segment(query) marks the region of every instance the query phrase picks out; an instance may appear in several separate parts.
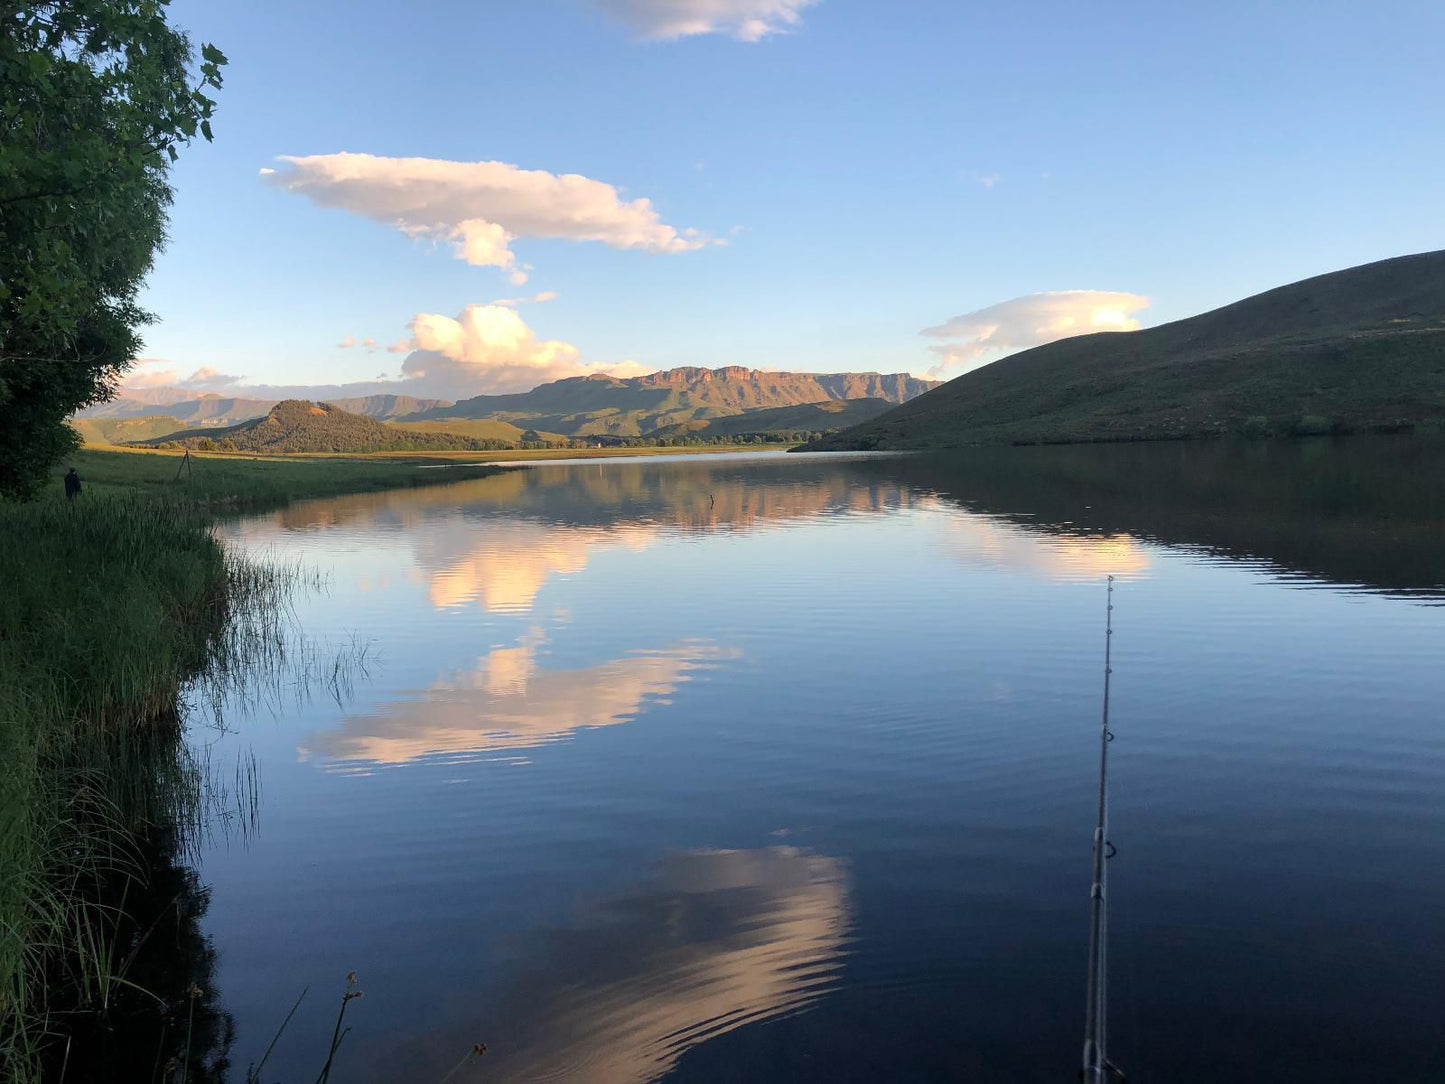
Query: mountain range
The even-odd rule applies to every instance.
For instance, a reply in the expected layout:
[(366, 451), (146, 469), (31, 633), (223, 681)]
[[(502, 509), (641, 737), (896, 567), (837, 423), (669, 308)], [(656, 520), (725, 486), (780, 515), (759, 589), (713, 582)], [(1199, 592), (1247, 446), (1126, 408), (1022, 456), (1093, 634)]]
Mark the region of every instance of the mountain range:
[[(474, 397), (455, 403), (392, 394), (327, 400), (330, 405), (418, 437), (450, 433), (470, 440), (515, 443), (525, 439), (687, 437), (709, 439), (752, 433), (816, 433), (863, 421), (938, 385), (906, 374), (776, 372), (732, 366), (715, 369), (685, 367), (628, 379), (594, 375), (547, 382), (525, 393)], [(158, 415), (175, 420), (176, 438), (236, 439), (237, 435), (195, 430), (196, 425), (225, 428), (269, 415), (277, 401), (186, 393), (174, 402), (163, 402), (154, 388), (127, 394), (79, 413), (77, 423), (88, 439), (152, 440), (163, 436), (150, 421)], [(120, 439), (109, 435), (125, 431), (117, 421), (145, 419), (147, 425)], [(416, 446), (436, 447), (438, 442), (421, 439)]]
[(970, 372), (864, 423), (826, 435), (805, 450), (946, 448), (978, 444), (1163, 439), (1240, 433), (1258, 435), (1401, 429), (1445, 422), (1445, 250), (1395, 258), (1323, 275), (1261, 293), (1213, 311), (1149, 329), (1079, 335), (1020, 352)]
[(899, 405), (937, 385), (905, 374), (851, 373), (824, 374), (766, 371), (732, 366), (715, 369), (684, 367), (633, 378), (582, 376), (543, 384), (524, 394), (475, 397), (401, 418), (402, 423), (459, 419), (496, 421), (570, 437), (602, 436), (637, 437), (701, 421), (745, 415), (753, 411), (868, 398)]

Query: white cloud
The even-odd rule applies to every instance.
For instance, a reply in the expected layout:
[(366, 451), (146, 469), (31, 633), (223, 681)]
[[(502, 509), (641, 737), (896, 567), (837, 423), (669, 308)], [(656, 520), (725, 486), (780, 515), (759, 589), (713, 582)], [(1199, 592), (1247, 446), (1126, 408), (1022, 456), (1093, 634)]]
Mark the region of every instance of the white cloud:
[(634, 376), (651, 371), (630, 361), (617, 364), (582, 363), (576, 346), (559, 340), (540, 340), (513, 308), (495, 304), (468, 305), (456, 318), (430, 313), (417, 314), (411, 323), (412, 341), (417, 349), (403, 361), (401, 373), (409, 392), (460, 398), (482, 394), (501, 394), (529, 390), (537, 384), (572, 376), (595, 374)]
[(990, 189), (996, 185), (1001, 179), (1000, 174), (984, 174), (976, 176), (976, 180), (984, 187)]
[[(197, 397), (196, 393), (214, 391), (265, 399), (298, 398), (320, 400), (377, 394), (401, 394), (457, 399), (479, 395), (524, 392), (543, 382), (584, 375), (639, 376), (654, 371), (629, 360), (612, 363), (583, 361), (575, 345), (556, 339), (541, 340), (516, 311), (517, 303), (548, 301), (557, 295), (546, 290), (532, 297), (469, 305), (456, 317), (433, 313), (416, 313), (409, 325), (411, 333), (384, 347), (388, 353), (406, 355), (396, 375), (379, 374), (374, 380), (322, 385), (272, 385), (242, 384), (242, 379), (205, 366), (182, 378), (175, 362), (159, 358), (139, 359), (122, 380), (118, 391), (153, 400), (163, 392), (174, 392), (174, 401)], [(337, 346), (377, 349), (376, 340), (346, 336)]]
[(726, 34), (740, 41), (756, 42), (769, 35), (789, 31), (801, 24), (801, 12), (819, 0), (593, 0), (604, 11), (631, 28), (638, 37), (650, 40), (673, 40), (685, 37), (714, 33)]
[(339, 349), (348, 349), (357, 345), (357, 340), (352, 336), (346, 335), (335, 345)]
[(680, 230), (663, 222), (648, 199), (624, 200), (615, 186), (576, 174), (554, 174), (496, 161), (463, 162), (424, 158), (393, 158), (354, 153), (281, 157), (282, 170), (261, 170), (262, 179), (328, 207), (335, 207), (390, 225), (410, 237), (451, 244), (457, 257), (473, 265), (499, 267), (516, 284), (525, 283), (530, 266), (519, 263), (510, 245), (520, 238), (545, 238), (600, 242), (619, 249), (638, 249), (655, 253), (675, 253), (699, 249), (713, 241), (694, 230)]
[(924, 329), (921, 334), (941, 341), (930, 348), (942, 360), (928, 371), (930, 376), (955, 375), (993, 358), (1071, 336), (1095, 332), (1135, 330), (1142, 325), (1133, 315), (1148, 306), (1149, 298), (1132, 293), (1089, 290), (1067, 290), (1026, 295), (953, 318), (940, 325)]
[(142, 358), (136, 360), (119, 382), (121, 392), (163, 388), (175, 388), (190, 391), (216, 391), (233, 388), (243, 378), (223, 373), (211, 366), (204, 366), (195, 370), (188, 376), (182, 377), (171, 360), (157, 358)]

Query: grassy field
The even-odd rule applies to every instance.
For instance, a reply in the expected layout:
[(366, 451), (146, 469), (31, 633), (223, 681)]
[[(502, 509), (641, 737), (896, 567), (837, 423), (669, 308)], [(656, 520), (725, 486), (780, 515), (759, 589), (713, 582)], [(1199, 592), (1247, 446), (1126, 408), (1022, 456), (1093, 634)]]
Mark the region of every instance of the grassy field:
[[(89, 1028), (96, 1035), (121, 1034), (116, 1015), (127, 999), (146, 1005), (186, 1003), (185, 989), (136, 992), (137, 954), (121, 932), (136, 922), (114, 899), (142, 899), (153, 880), (141, 840), (177, 830), (157, 809), (193, 803), (198, 783), (173, 767), (184, 754), (179, 697), (185, 684), (230, 655), (237, 614), (264, 626), (282, 604), (287, 572), (248, 564), (225, 552), (208, 528), (218, 513), (283, 505), (291, 500), (474, 478), (482, 468), (383, 459), (277, 459), (193, 455), (187, 468), (181, 455), (84, 449), (57, 467), (55, 483), (31, 503), (0, 502), (0, 784), (0, 1080), (42, 1080), (73, 1030)], [(84, 481), (81, 499), (67, 503), (58, 476), (73, 464)], [(112, 1024), (93, 1024), (102, 1009)]]
[(290, 500), (436, 484), (478, 477), (477, 467), (457, 465), (463, 461), (453, 454), (405, 456), (390, 454), (349, 457), (319, 456), (251, 456), (191, 453), (189, 465), (181, 452), (122, 449), (87, 449), (79, 451), (54, 469), (55, 482), (46, 495), (54, 499), (61, 494), (60, 478), (67, 466), (74, 466), (83, 481), (83, 500), (93, 494), (165, 497), (190, 501), (212, 510), (275, 507)]
[[(436, 434), (452, 434), (470, 437), (515, 442), (522, 442), (527, 429), (503, 421), (488, 419), (459, 419), (443, 421), (389, 421), (393, 427), (406, 431)], [(553, 440), (561, 441), (567, 439), (557, 434), (538, 432), (538, 436), (544, 441)]]

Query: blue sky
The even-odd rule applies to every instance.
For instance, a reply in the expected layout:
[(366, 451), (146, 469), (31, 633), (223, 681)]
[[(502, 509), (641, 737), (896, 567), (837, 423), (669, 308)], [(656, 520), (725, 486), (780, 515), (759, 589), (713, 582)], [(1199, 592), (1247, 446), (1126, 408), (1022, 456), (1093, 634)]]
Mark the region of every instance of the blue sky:
[[(145, 301), (161, 320), (146, 333), (149, 380), (209, 367), (252, 384), (338, 384), (398, 373), (410, 354), (381, 347), (404, 339), (422, 352), (410, 375), (427, 371), (489, 391), (590, 366), (628, 371), (686, 365), (955, 373), (1052, 334), (1030, 304), (996, 306), (1045, 291), (1111, 291), (1136, 297), (1095, 327), (1161, 323), (1315, 273), (1445, 245), (1444, 4), (1114, 4), (733, 0), (480, 0), (413, 4), (175, 0), (172, 20), (230, 57), (211, 144), (190, 147), (176, 169), (170, 245), (158, 260)], [(457, 258), (444, 221), (413, 237), (357, 206), (397, 191), (395, 159), (504, 163), (553, 174), (576, 174), (619, 189), (616, 205), (647, 198), (660, 226), (701, 232), (690, 251), (647, 251), (613, 242), (529, 235), (508, 218), (513, 270), (530, 266), (524, 286), (508, 282), (508, 269)], [(260, 177), (281, 156), (315, 157), (322, 187), (339, 151), (371, 156), (369, 190), (337, 196), (350, 210)], [(485, 303), (544, 292), (557, 297), (499, 312)], [(549, 208), (528, 206), (517, 215), (548, 222)], [(1097, 306), (1091, 295), (1065, 295), (1062, 305)], [(379, 344), (338, 349), (344, 336)]]

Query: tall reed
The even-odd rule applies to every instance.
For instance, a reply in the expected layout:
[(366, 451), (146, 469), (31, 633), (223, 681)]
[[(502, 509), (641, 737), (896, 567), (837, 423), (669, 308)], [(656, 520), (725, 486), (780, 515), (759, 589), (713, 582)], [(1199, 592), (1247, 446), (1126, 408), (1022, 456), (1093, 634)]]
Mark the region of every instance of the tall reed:
[[(142, 842), (156, 831), (181, 837), (206, 820), (200, 805), (217, 795), (181, 734), (184, 689), (218, 664), (236, 669), (248, 645), (264, 652), (276, 630), (274, 616), (296, 571), (266, 568), (227, 555), (195, 505), (164, 499), (87, 493), (84, 503), (0, 504), (0, 877), (0, 1079), (33, 1080), (63, 1040), (64, 1022), (55, 1014), (81, 1007), (103, 1010), (129, 982), (124, 966), (133, 946), (117, 942), (126, 919), (115, 898), (142, 886), (149, 872)], [(236, 787), (249, 785), (243, 768)]]

